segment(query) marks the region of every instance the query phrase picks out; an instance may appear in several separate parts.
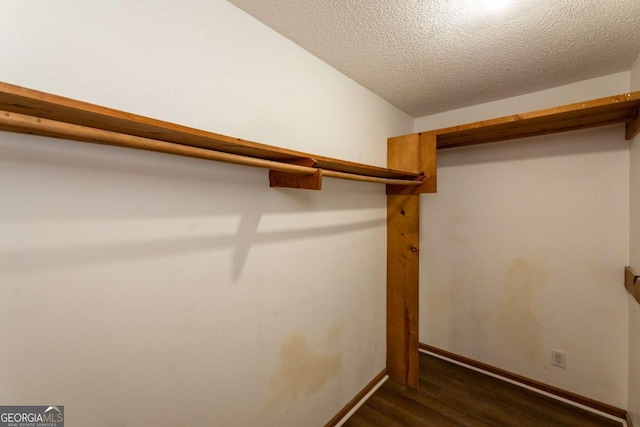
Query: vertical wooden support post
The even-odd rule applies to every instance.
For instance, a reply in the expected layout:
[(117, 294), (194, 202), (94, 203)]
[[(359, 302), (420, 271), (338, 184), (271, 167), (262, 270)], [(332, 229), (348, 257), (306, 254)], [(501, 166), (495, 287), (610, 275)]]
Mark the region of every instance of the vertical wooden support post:
[(417, 388), (419, 375), (419, 338), (418, 333), (419, 317), (419, 254), (420, 192), (436, 192), (436, 134), (424, 133), (392, 138), (388, 139), (388, 167), (425, 174), (425, 184), (412, 194), (398, 194), (397, 189), (388, 188), (387, 203), (387, 368), (390, 378), (410, 387)]
[(387, 210), (388, 214), (387, 235), (387, 370), (391, 379), (414, 388), (418, 387), (419, 360), (418, 333), (418, 320), (419, 242), (419, 194), (410, 195), (388, 195)]

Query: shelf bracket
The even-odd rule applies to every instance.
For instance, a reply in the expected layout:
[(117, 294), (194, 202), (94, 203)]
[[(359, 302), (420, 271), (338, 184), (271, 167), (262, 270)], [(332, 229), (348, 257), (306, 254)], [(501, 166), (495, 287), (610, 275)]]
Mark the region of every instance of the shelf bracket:
[(630, 294), (634, 297), (640, 305), (640, 278), (631, 267), (627, 266), (625, 269), (625, 287)]
[(633, 120), (626, 123), (626, 130), (625, 139), (630, 140), (640, 132), (640, 106), (636, 111), (635, 117)]

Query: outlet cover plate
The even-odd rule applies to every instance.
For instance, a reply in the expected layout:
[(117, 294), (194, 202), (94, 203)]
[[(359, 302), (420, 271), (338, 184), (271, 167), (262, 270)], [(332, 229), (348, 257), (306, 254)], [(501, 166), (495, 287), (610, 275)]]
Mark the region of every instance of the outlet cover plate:
[(552, 365), (563, 369), (566, 369), (566, 353), (562, 351), (554, 350), (552, 350)]

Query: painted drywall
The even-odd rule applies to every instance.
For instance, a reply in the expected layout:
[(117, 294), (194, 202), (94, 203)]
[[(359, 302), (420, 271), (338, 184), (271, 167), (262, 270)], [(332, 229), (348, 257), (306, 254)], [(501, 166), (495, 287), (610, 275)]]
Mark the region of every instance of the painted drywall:
[[(632, 417), (634, 425), (640, 426), (640, 305), (629, 295), (629, 406), (628, 410)], [(640, 271), (640, 136), (636, 136), (632, 142), (631, 148), (630, 175), (630, 206), (631, 210), (630, 219), (630, 264), (636, 271)], [(640, 91), (640, 55), (631, 69), (631, 91)]]
[[(420, 320), (420, 341), (595, 399), (623, 408), (627, 408), (628, 324), (627, 296), (620, 284), (622, 267), (628, 260), (629, 226), (629, 142), (624, 140), (624, 126), (616, 126), (438, 152), (438, 194), (422, 197)], [(458, 124), (527, 111), (558, 99), (565, 100), (559, 104), (628, 92), (628, 72), (616, 75), (499, 102), (449, 112)], [(417, 119), (417, 130), (428, 130), (427, 122), (435, 128), (456, 124), (443, 122), (447, 115)], [(551, 366), (551, 349), (566, 351), (566, 370)], [(609, 94), (598, 89), (603, 85), (612, 90)]]
[[(268, 188), (267, 171), (160, 154), (0, 132), (0, 325), (3, 341), (0, 351), (0, 401), (6, 404), (64, 404), (69, 425), (114, 426), (158, 425), (277, 426), (321, 426), (385, 367), (385, 315), (386, 199), (383, 186), (326, 179), (323, 192)], [(202, 0), (143, 2), (58, 1), (52, 2), (9, 0), (0, 5), (0, 80), (242, 138), (378, 165), (385, 164), (387, 136), (412, 132), (412, 119), (225, 1)]]

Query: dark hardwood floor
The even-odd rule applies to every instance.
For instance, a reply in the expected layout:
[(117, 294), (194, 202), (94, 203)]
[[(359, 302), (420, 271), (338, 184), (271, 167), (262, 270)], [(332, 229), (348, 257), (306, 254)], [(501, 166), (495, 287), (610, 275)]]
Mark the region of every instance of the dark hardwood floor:
[(529, 427), (622, 427), (621, 423), (583, 410), (497, 379), (437, 358), (421, 353), (420, 360), (420, 388), (416, 390), (410, 389), (390, 380), (386, 381), (374, 394), (344, 425), (348, 427), (370, 426), (399, 427), (444, 427), (448, 426), (465, 427), (502, 427), (506, 426)]

